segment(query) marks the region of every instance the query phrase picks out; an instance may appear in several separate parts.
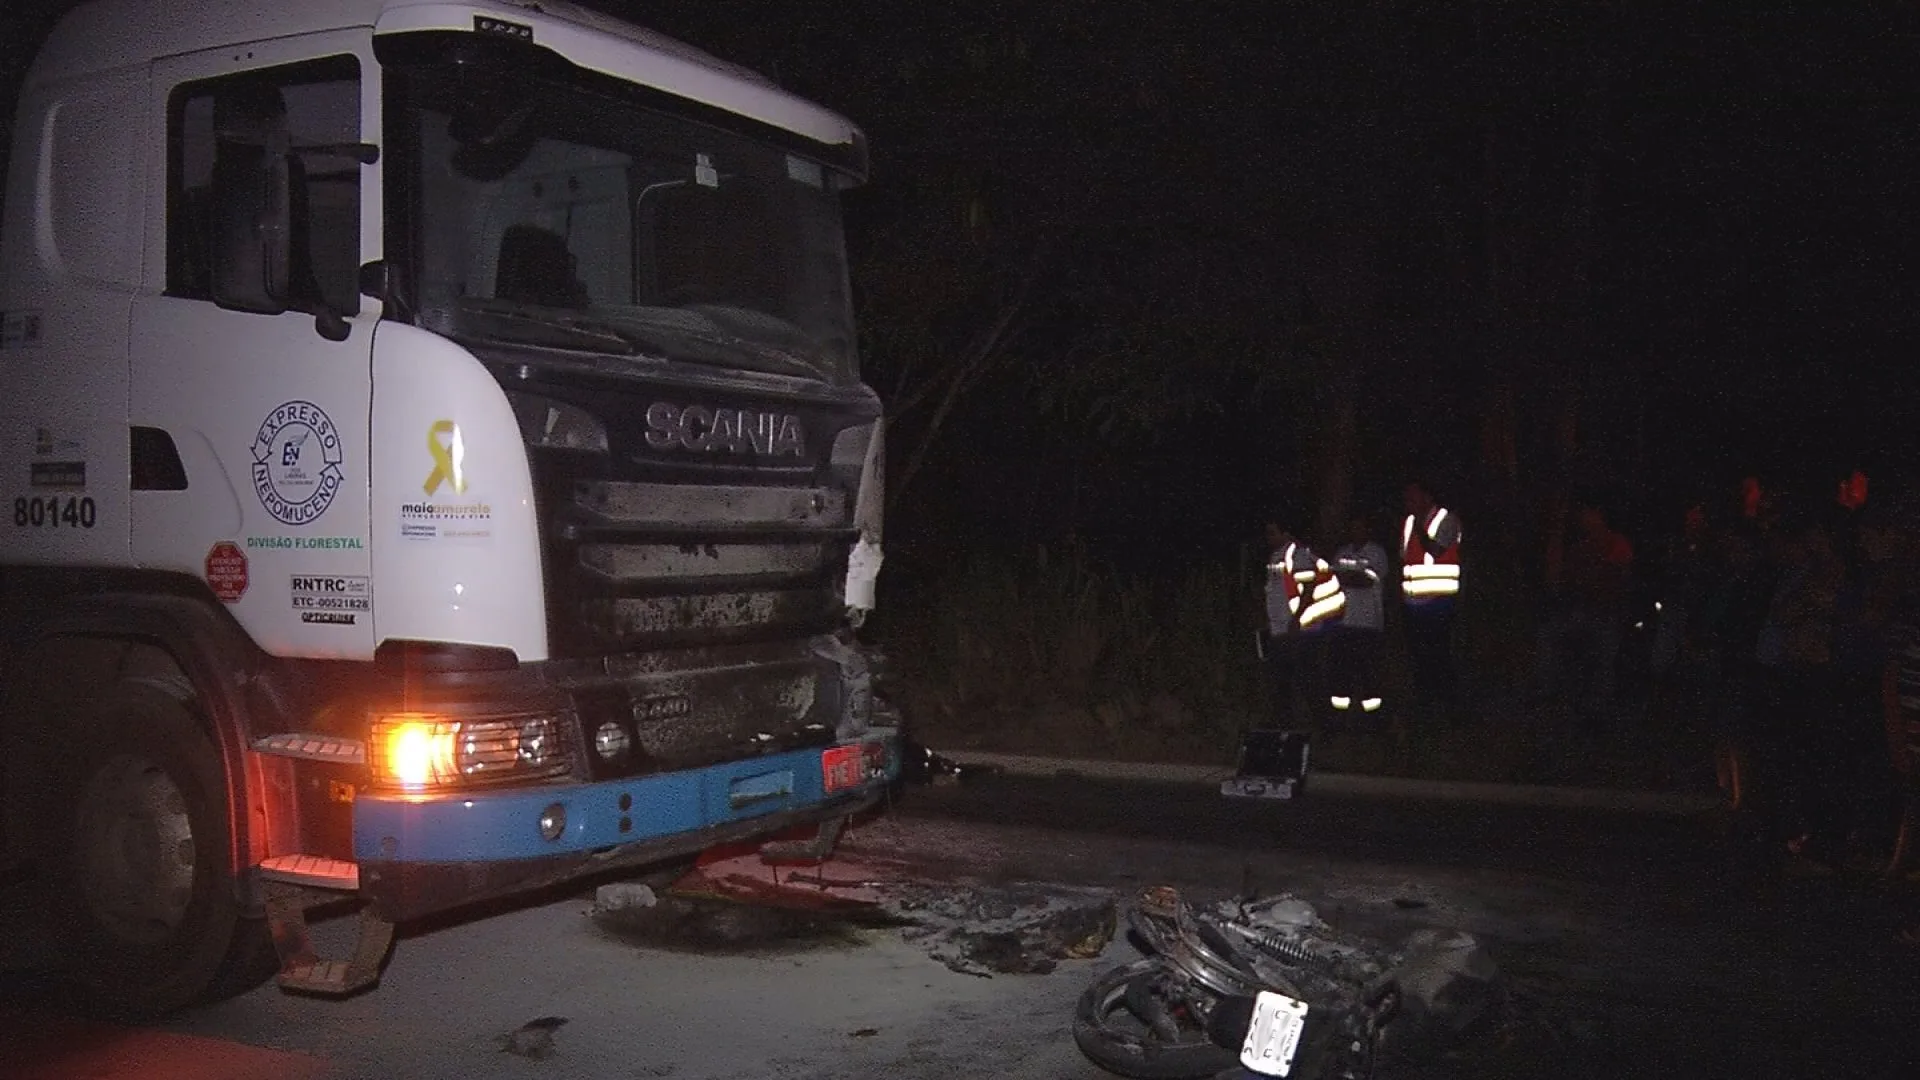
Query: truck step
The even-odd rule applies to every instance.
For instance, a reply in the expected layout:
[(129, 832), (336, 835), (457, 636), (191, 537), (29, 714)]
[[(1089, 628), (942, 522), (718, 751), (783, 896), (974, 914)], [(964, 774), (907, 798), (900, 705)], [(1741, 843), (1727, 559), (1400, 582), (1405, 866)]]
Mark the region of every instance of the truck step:
[(356, 937), (350, 956), (341, 960), (316, 955), (305, 912), (311, 907), (339, 900), (338, 891), (268, 878), (264, 883), (268, 924), (281, 966), (275, 982), (285, 991), (336, 997), (357, 993), (377, 985), (395, 936), (393, 923), (377, 915), (370, 904), (360, 909)]
[(377, 973), (371, 973), (362, 980), (350, 971), (351, 962), (334, 960), (317, 960), (312, 963), (285, 968), (277, 975), (276, 982), (284, 990), (302, 993), (333, 995), (350, 993), (370, 985), (377, 980)]
[(257, 739), (252, 747), (255, 752), (299, 759), (356, 765), (365, 765), (366, 753), (364, 744), (358, 740), (306, 733), (282, 733)]
[(262, 861), (259, 868), (261, 877), (266, 880), (325, 889), (333, 889), (352, 892), (358, 890), (359, 884), (358, 868), (356, 863), (313, 855), (293, 854), (273, 857)]

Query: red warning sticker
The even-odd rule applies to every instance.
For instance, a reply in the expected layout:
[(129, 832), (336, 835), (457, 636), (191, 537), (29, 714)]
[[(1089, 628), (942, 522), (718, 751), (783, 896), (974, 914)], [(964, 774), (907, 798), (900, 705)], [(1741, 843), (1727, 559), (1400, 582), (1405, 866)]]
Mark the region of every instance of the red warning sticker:
[(244, 594), (249, 583), (247, 558), (242, 550), (233, 542), (223, 541), (214, 545), (208, 552), (205, 563), (205, 578), (211, 590), (219, 600), (228, 603), (238, 602)]

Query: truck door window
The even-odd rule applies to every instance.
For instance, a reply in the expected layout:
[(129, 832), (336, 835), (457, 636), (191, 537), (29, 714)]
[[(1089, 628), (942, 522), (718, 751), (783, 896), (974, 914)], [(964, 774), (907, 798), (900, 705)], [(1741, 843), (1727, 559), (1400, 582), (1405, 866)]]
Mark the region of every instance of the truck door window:
[[(284, 106), (284, 134), (292, 147), (352, 144), (360, 140), (360, 94), (358, 61), (349, 55), (184, 84), (175, 90), (170, 103), (167, 294), (192, 299), (211, 300), (214, 262), (222, 253), (213, 240), (212, 188), (215, 100), (243, 87), (252, 95), (276, 96)], [(347, 156), (321, 153), (292, 155), (290, 203), (292, 221), (290, 299), (315, 302), (341, 314), (357, 311), (360, 221), (360, 164)]]

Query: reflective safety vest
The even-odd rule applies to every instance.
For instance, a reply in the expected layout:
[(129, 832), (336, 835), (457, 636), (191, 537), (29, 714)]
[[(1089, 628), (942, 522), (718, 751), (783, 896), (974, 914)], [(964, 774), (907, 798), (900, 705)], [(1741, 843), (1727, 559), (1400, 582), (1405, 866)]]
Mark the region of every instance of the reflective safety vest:
[(1435, 508), (1430, 513), (1424, 529), (1424, 536), (1416, 535), (1415, 515), (1408, 515), (1403, 523), (1402, 590), (1405, 602), (1411, 605), (1452, 598), (1459, 594), (1461, 577), (1460, 556), (1461, 528), (1457, 517), (1444, 508)]
[[(1298, 543), (1288, 545), (1269, 566), (1269, 611), (1270, 631), (1283, 634), (1290, 625), (1296, 625), (1304, 632), (1316, 631), (1336, 622), (1345, 608), (1346, 598), (1339, 581), (1329, 564)], [(1284, 597), (1287, 623), (1282, 626), (1271, 602), (1276, 583)]]

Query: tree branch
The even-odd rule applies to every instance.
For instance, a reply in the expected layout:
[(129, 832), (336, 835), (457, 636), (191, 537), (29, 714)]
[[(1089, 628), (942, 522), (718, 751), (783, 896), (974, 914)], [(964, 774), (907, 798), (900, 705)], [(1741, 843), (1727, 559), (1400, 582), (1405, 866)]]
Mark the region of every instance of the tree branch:
[(941, 370), (942, 378), (927, 381), (922, 392), (913, 396), (907, 404), (894, 410), (895, 417), (930, 398), (937, 392), (939, 400), (888, 495), (896, 501), (922, 469), (941, 430), (958, 402), (994, 368), (998, 360), (1008, 355), (1010, 343), (1016, 340), (1020, 317), (1025, 313), (1049, 249), (1044, 240), (1030, 252), (1024, 269), (1018, 278), (1012, 293), (1001, 306), (996, 316), (975, 338), (972, 344)]

